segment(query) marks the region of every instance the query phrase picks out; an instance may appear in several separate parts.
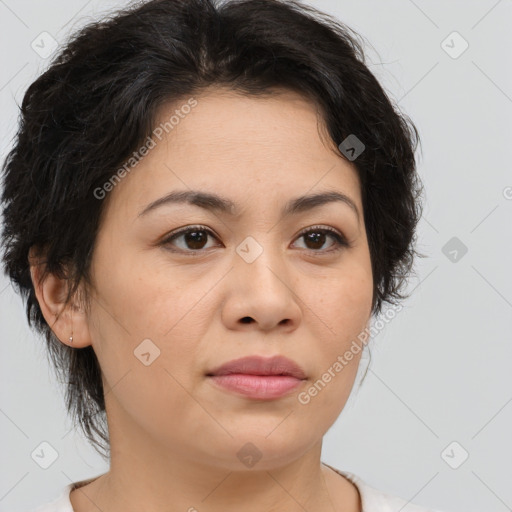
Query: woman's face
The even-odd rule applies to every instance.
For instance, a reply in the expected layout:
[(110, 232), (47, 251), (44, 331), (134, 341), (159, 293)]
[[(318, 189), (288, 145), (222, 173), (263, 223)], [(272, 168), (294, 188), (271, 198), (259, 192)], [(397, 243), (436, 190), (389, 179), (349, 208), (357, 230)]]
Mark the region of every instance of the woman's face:
[[(269, 99), (253, 98), (216, 90), (195, 97), (197, 104), (192, 108), (181, 108), (181, 103), (160, 113), (163, 124), (178, 110), (180, 120), (153, 140), (156, 144), (113, 189), (93, 254), (92, 273), (95, 289), (82, 334), (94, 348), (102, 368), (112, 446), (136, 443), (137, 449), (186, 458), (234, 470), (244, 469), (240, 457), (253, 451), (262, 470), (296, 459), (319, 442), (343, 409), (355, 379), (360, 352), (349, 361), (342, 357), (366, 326), (371, 314), (372, 274), (358, 178), (354, 166), (325, 146), (317, 125), (315, 106), (290, 91)], [(227, 361), (253, 355), (265, 356), (284, 355), (302, 367), (306, 376), (295, 388), (276, 398), (258, 398), (220, 387), (208, 373)], [(180, 202), (165, 202), (141, 214), (151, 203), (177, 191), (214, 194), (231, 201), (235, 207), (224, 210)], [(298, 197), (332, 191), (350, 197), (356, 208), (343, 201), (305, 202), (283, 216), (283, 209)], [(197, 228), (170, 240), (168, 235), (187, 226)], [(344, 237), (351, 246), (339, 245), (335, 234)], [(317, 230), (334, 229), (335, 235)]]

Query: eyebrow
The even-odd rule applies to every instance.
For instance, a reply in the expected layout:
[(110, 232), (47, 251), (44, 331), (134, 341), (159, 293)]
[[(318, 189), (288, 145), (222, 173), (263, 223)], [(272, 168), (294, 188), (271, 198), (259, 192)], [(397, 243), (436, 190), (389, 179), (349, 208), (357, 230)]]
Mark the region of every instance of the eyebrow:
[[(233, 201), (222, 197), (216, 194), (194, 190), (186, 191), (173, 191), (166, 195), (150, 203), (139, 213), (138, 217), (143, 216), (150, 212), (164, 205), (185, 203), (197, 206), (210, 211), (215, 211), (235, 217), (239, 215), (239, 209)], [(356, 215), (359, 223), (360, 218), (359, 211), (354, 201), (348, 196), (343, 193), (332, 191), (300, 196), (292, 199), (286, 203), (281, 212), (281, 217), (285, 217), (305, 212), (332, 202), (340, 202), (349, 206)]]

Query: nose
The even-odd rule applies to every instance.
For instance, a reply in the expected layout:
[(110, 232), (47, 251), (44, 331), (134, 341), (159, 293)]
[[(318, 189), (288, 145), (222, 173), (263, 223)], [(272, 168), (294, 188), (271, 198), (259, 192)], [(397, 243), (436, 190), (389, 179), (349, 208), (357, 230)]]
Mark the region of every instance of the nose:
[[(293, 281), (291, 269), (287, 267), (282, 255), (269, 249), (260, 250), (258, 255), (254, 252), (256, 247), (249, 247), (247, 252), (243, 252), (243, 243), (234, 256), (233, 267), (228, 278), (227, 298), (222, 312), (223, 320), (228, 328), (235, 329), (245, 329), (250, 328), (268, 331), (278, 328), (289, 331), (296, 329), (300, 322), (302, 312), (298, 295), (293, 289)], [(251, 257), (246, 257), (252, 251)]]

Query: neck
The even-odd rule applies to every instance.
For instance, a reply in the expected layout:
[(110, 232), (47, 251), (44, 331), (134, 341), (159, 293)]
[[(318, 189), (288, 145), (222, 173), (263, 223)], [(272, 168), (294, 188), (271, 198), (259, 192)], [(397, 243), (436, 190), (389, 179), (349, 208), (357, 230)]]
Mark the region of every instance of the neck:
[(110, 471), (90, 483), (72, 491), (70, 497), (74, 512), (97, 512), (101, 510), (112, 512), (143, 510), (147, 512), (194, 512), (217, 511), (229, 512), (241, 510), (245, 512), (302, 512), (306, 511), (329, 512), (340, 510), (351, 512), (360, 512), (360, 499), (357, 490), (353, 484), (321, 463), (321, 439), (300, 455), (288, 454), (286, 459), (279, 447), (271, 448), (271, 444), (265, 445), (265, 456), (253, 464), (244, 465), (236, 454), (246, 441), (240, 444), (231, 440), (235, 448), (212, 450), (212, 455), (206, 456), (201, 452), (191, 453), (191, 445), (184, 448), (178, 444), (167, 447), (161, 440), (154, 440), (135, 423), (122, 420), (123, 430), (116, 430), (115, 425), (109, 425), (111, 456)]
[[(361, 512), (361, 503), (357, 489), (348, 481), (318, 461), (311, 463), (311, 459), (316, 460), (318, 446), (293, 463), (267, 470), (228, 471), (196, 463), (181, 461), (166, 465), (165, 471), (149, 462), (139, 464), (142, 460), (130, 454), (127, 458), (113, 457), (110, 471), (71, 493), (70, 497), (74, 512), (97, 512), (101, 510), (116, 512), (142, 509), (146, 512), (194, 512), (217, 511), (229, 512), (242, 509), (246, 512), (276, 511), (285, 512), (331, 512), (342, 510), (349, 512)], [(123, 465), (123, 461), (134, 463), (136, 465)]]

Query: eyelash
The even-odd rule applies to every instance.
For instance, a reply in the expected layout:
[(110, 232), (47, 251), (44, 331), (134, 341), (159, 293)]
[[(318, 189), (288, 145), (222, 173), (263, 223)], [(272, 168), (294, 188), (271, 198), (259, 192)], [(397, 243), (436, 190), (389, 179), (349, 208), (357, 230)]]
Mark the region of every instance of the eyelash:
[[(328, 250), (321, 250), (305, 249), (319, 256), (338, 252), (345, 248), (350, 248), (351, 245), (344, 236), (332, 228), (324, 226), (312, 226), (300, 232), (296, 239), (298, 239), (311, 232), (322, 233), (330, 235), (335, 241), (335, 247)], [(218, 240), (214, 233), (209, 229), (204, 226), (196, 225), (172, 232), (161, 241), (160, 245), (170, 245), (173, 240), (184, 234), (191, 232), (204, 231)], [(200, 255), (206, 251), (202, 249), (195, 250), (169, 249), (173, 252), (177, 252), (193, 256)]]

